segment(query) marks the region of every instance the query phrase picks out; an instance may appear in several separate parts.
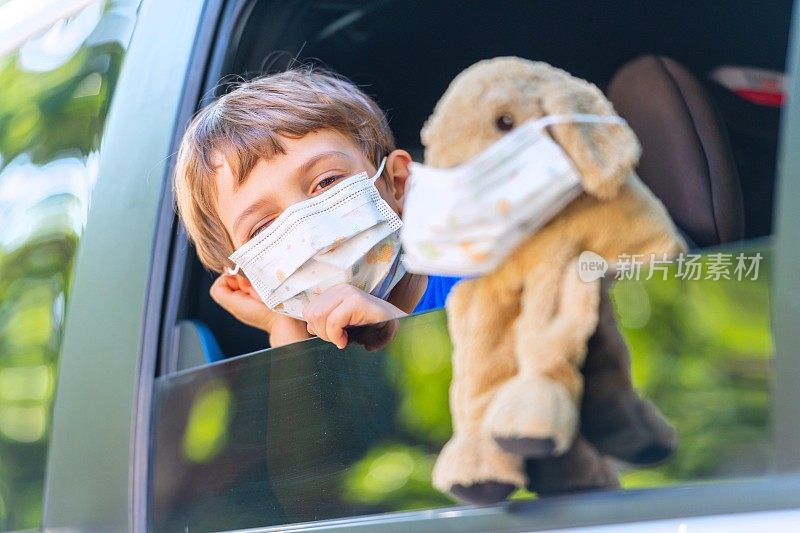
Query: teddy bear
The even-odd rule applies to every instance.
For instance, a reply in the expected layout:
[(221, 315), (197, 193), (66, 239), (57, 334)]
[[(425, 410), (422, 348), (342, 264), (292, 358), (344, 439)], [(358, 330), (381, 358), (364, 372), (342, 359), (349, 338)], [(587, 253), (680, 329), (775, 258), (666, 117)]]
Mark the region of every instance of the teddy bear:
[[(622, 253), (648, 258), (674, 257), (687, 247), (664, 207), (634, 172), (641, 150), (636, 136), (625, 123), (602, 124), (566, 121), (547, 125), (547, 133), (563, 149), (580, 176), (580, 193), (544, 225), (531, 233), (490, 273), (469, 278), (455, 285), (445, 304), (453, 347), (453, 375), (449, 394), (454, 434), (441, 451), (433, 471), (433, 485), (460, 500), (477, 504), (501, 501), (519, 486), (544, 494), (619, 486), (615, 472), (604, 456), (614, 456), (631, 463), (646, 464), (662, 460), (674, 450), (678, 436), (656, 407), (638, 395), (631, 382), (629, 355), (613, 314), (606, 280), (582, 281), (578, 275), (578, 256), (585, 251), (595, 252), (613, 266)], [(582, 115), (616, 116), (612, 106), (597, 87), (545, 63), (513, 57), (501, 57), (478, 62), (456, 76), (420, 131), (427, 166), (439, 168), (457, 167), (477, 155), (519, 125), (545, 116)]]
[[(580, 430), (572, 446), (564, 455), (545, 459), (525, 459), (525, 469), (528, 480), (527, 489), (542, 496), (558, 494), (580, 490), (618, 488), (619, 484), (614, 468), (602, 455), (610, 456), (634, 465), (653, 465), (667, 459), (677, 447), (677, 433), (652, 403), (639, 397), (632, 384), (629, 352), (615, 318), (609, 293), (611, 281), (602, 279), (597, 328), (588, 342), (586, 358), (581, 370), (584, 385), (580, 413)], [(474, 488), (480, 494), (479, 486)]]

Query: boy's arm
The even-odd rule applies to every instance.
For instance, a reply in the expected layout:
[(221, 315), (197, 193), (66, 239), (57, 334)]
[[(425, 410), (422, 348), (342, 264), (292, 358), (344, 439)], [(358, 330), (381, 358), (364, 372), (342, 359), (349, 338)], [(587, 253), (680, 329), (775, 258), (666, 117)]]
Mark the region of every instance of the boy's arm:
[(313, 299), (303, 310), (303, 314), (306, 321), (308, 333), (316, 335), (325, 340), (333, 343), (342, 350), (348, 343), (348, 334), (345, 328), (353, 326), (371, 325), (406, 316), (404, 312), (390, 303), (347, 284), (340, 284), (332, 287)]
[(311, 338), (304, 322), (275, 313), (265, 306), (249, 282), (241, 276), (223, 274), (216, 279), (210, 290), (210, 294), (213, 300), (240, 321), (250, 326), (263, 330), (270, 335), (270, 346), (276, 347)]
[(316, 335), (343, 348), (347, 345), (348, 337), (345, 328), (352, 326), (370, 325), (405, 316), (405, 312), (388, 302), (364, 292), (350, 285), (342, 284), (330, 288), (311, 301), (304, 309), (305, 322), (275, 313), (265, 306), (248, 280), (240, 276), (222, 274), (213, 284), (210, 291), (212, 299), (243, 323), (261, 329), (270, 334), (270, 346), (276, 347), (306, 339)]

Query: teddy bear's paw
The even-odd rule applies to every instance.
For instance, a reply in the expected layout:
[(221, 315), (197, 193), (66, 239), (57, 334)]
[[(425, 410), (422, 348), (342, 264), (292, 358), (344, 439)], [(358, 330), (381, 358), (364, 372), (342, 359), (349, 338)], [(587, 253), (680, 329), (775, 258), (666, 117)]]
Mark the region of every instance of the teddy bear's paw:
[(669, 424), (657, 408), (651, 403), (638, 397), (631, 390), (628, 394), (613, 398), (615, 402), (597, 402), (593, 407), (593, 411), (599, 411), (598, 416), (591, 416), (587, 418), (582, 430), (590, 441), (605, 455), (610, 455), (629, 463), (640, 465), (652, 465), (662, 462), (671, 456), (677, 447), (678, 439), (677, 431)]
[(601, 490), (616, 489), (620, 486), (616, 471), (610, 462), (605, 458), (589, 443), (579, 434), (570, 449), (563, 456), (544, 459), (530, 459), (526, 461), (525, 468), (529, 478), (529, 482), (526, 488), (540, 496), (556, 495), (586, 490)]
[(445, 445), (436, 461), (432, 474), (434, 486), (441, 491), (449, 493), (455, 498), (466, 503), (481, 504), (495, 503), (504, 499), (515, 489), (524, 485), (528, 481), (523, 472), (522, 458), (508, 453), (499, 448), (489, 435), (456, 435)]
[(510, 453), (526, 457), (545, 457), (558, 456), (566, 452), (572, 443), (578, 423), (578, 411), (567, 389), (562, 385), (548, 378), (519, 375), (502, 386), (488, 408), (483, 421), (483, 427), (493, 436), (499, 447)]
[(649, 402), (643, 401), (638, 405), (641, 418), (648, 429), (646, 436), (637, 452), (627, 459), (630, 463), (641, 465), (653, 465), (661, 463), (668, 459), (676, 451), (678, 444), (678, 432), (663, 417), (658, 409)]
[(497, 444), (505, 451), (526, 457), (548, 457), (553, 456), (556, 445), (554, 439), (549, 437), (544, 438), (524, 437), (494, 437)]
[(479, 505), (486, 505), (500, 502), (506, 499), (517, 487), (512, 484), (493, 481), (488, 481), (466, 485), (458, 484), (454, 485), (447, 491), (458, 500), (467, 503)]

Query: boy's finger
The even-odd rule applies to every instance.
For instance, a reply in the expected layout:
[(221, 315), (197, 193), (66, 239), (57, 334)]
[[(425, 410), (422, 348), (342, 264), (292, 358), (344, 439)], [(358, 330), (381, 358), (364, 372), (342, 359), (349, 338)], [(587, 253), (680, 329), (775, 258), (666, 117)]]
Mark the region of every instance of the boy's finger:
[(225, 281), (232, 290), (237, 291), (249, 292), (251, 288), (251, 285), (247, 279), (239, 275), (232, 275), (224, 274)]
[(316, 330), (314, 326), (314, 311), (315, 307), (314, 302), (308, 304), (304, 307), (302, 311), (303, 317), (307, 325), (307, 331), (312, 335), (317, 335)]
[(220, 294), (224, 294), (233, 292), (239, 290), (238, 284), (235, 280), (229, 279), (232, 277), (224, 274), (218, 277), (214, 282), (211, 287), (210, 292), (213, 296), (215, 293)]
[(321, 308), (317, 305), (310, 305), (304, 313), (304, 317), (308, 325), (307, 328), (310, 334), (318, 336), (323, 340), (329, 340), (326, 335), (325, 320), (327, 315), (325, 306)]
[(250, 296), (258, 298), (258, 294), (248, 279), (240, 275), (231, 276), (235, 281), (238, 290), (242, 291)]
[(218, 278), (212, 285), (209, 292), (213, 300), (217, 302), (221, 299), (226, 297), (233, 292), (232, 290), (222, 278)]
[(246, 305), (250, 302), (254, 301), (259, 302), (258, 298), (246, 292), (230, 287), (227, 283), (213, 284), (210, 293), (213, 300), (224, 307), (228, 305), (235, 305), (237, 301), (242, 303), (239, 305)]
[(347, 346), (348, 336), (345, 328), (350, 325), (353, 313), (353, 309), (352, 302), (345, 300), (336, 307), (328, 314), (326, 322), (326, 334), (330, 341), (334, 343), (338, 348), (342, 349)]
[(303, 310), (303, 316), (305, 320), (313, 329), (316, 335), (324, 340), (328, 340), (326, 330), (326, 325), (328, 316), (333, 309), (341, 303), (341, 297), (335, 293), (324, 293), (310, 302)]

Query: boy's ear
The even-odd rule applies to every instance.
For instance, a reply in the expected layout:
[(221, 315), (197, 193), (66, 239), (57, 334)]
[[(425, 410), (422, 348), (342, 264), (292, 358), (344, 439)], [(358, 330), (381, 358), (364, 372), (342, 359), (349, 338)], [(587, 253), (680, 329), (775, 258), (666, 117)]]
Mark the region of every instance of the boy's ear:
[(410, 174), (410, 166), (412, 159), (410, 155), (407, 151), (400, 149), (396, 149), (391, 152), (387, 158), (386, 167), (386, 171), (391, 191), (401, 214), (406, 188), (407, 181)]

